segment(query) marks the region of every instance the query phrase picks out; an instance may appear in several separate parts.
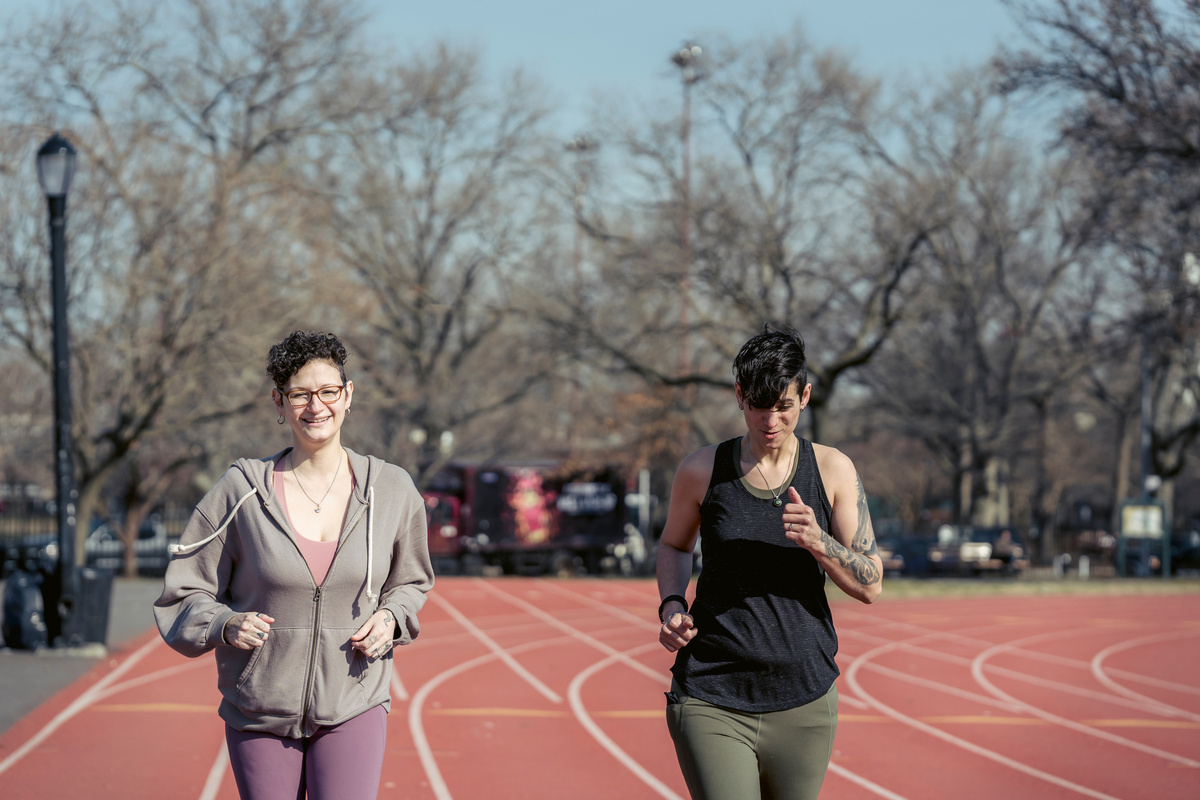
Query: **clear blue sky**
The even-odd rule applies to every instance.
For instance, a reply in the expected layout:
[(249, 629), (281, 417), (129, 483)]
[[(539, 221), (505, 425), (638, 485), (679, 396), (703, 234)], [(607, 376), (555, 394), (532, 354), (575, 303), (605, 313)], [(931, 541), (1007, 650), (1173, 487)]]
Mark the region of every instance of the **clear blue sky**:
[[(847, 53), (861, 69), (883, 76), (936, 74), (954, 67), (984, 62), (1002, 37), (1016, 37), (1016, 28), (1000, 0), (669, 0), (606, 0), (597, 3), (574, 0), (363, 0), (370, 14), (369, 35), (383, 47), (402, 51), (440, 39), (480, 48), (490, 72), (522, 67), (547, 85), (562, 108), (557, 121), (567, 134), (583, 123), (593, 94), (634, 94), (649, 99), (674, 88), (678, 79), (667, 57), (686, 39), (697, 39), (716, 31), (738, 41), (785, 31), (798, 21), (815, 47), (835, 47)], [(0, 20), (7, 21), (13, 14), (62, 6), (64, 0), (0, 0)]]
[(702, 42), (705, 35), (716, 31), (738, 41), (783, 32), (798, 21), (815, 47), (836, 47), (849, 55), (863, 70), (882, 76), (934, 74), (987, 60), (1002, 36), (1013, 42), (1018, 33), (1007, 9), (997, 0), (703, 0), (608, 0), (604, 2), (580, 2), (569, 0), (367, 0), (376, 15), (371, 33), (398, 50), (439, 38), (480, 47), (491, 69), (523, 67), (547, 83), (562, 106), (559, 125), (580, 124), (593, 93), (632, 93), (650, 98), (677, 85), (678, 77), (668, 57), (687, 38)]

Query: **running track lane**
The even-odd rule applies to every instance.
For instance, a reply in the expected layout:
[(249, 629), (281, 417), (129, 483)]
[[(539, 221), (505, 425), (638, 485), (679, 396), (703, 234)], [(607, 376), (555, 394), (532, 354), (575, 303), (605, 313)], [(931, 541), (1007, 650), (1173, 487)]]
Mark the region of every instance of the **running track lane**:
[[(1200, 796), (1200, 602), (1200, 595), (899, 600), (868, 606), (835, 601), (834, 614), (841, 641), (841, 721), (824, 797), (857, 798), (1131, 798)], [(440, 578), (422, 617), (422, 636), (399, 652), (381, 797), (474, 800), (481, 798), (687, 798), (662, 717), (670, 656), (656, 644), (657, 589), (651, 581)], [(224, 751), (212, 658), (182, 659), (149, 632), (0, 736), (0, 794), (9, 799), (237, 798)]]

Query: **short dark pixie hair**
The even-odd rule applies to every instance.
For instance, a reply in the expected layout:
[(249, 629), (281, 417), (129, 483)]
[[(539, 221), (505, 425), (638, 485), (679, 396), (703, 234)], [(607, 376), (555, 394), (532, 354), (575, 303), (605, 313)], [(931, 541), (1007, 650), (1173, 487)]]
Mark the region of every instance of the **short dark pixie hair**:
[(283, 341), (271, 347), (267, 359), (266, 371), (277, 389), (282, 390), (290, 379), (306, 365), (313, 361), (326, 361), (337, 367), (344, 385), (347, 381), (344, 365), (348, 357), (346, 348), (337, 336), (331, 333), (297, 330), (288, 335)]
[(751, 407), (762, 409), (774, 408), (793, 382), (798, 382), (798, 387), (801, 392), (808, 381), (804, 343), (798, 331), (786, 326), (774, 329), (769, 325), (765, 325), (763, 332), (753, 337), (744, 344), (734, 361), (733, 370), (735, 379), (741, 388), (743, 398)]

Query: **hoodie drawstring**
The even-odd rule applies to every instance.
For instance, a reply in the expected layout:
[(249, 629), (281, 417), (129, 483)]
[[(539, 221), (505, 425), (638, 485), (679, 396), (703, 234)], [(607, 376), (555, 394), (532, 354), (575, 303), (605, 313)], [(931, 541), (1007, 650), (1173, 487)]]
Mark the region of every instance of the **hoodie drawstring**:
[(175, 544), (168, 545), (168, 550), (171, 555), (177, 555), (184, 554), (196, 548), (203, 546), (221, 534), (230, 523), (241, 505), (252, 495), (257, 494), (257, 489), (253, 488), (240, 498), (223, 521), (210, 536), (189, 545)]
[(369, 486), (367, 492), (367, 561), (366, 594), (368, 601), (373, 605), (378, 601), (379, 595), (372, 590), (373, 556), (373, 506), (374, 486)]

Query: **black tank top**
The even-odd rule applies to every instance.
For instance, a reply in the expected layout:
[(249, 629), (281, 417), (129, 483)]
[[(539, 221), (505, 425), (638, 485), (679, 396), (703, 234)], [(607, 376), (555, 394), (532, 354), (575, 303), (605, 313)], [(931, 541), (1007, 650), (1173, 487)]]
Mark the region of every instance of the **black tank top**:
[[(840, 672), (836, 664), (837, 640), (825, 591), (825, 573), (814, 556), (784, 537), (781, 508), (773, 506), (773, 496), (748, 485), (740, 471), (740, 438), (721, 443), (716, 450), (711, 481), (700, 508), (700, 534), (703, 562), (692, 613), (698, 631), (696, 637), (678, 652), (672, 672), (686, 694), (720, 706), (755, 714), (799, 707), (826, 694)], [(795, 473), (789, 483), (814, 510), (818, 526), (828, 532), (832, 510), (821, 480), (811, 443), (799, 438)]]

